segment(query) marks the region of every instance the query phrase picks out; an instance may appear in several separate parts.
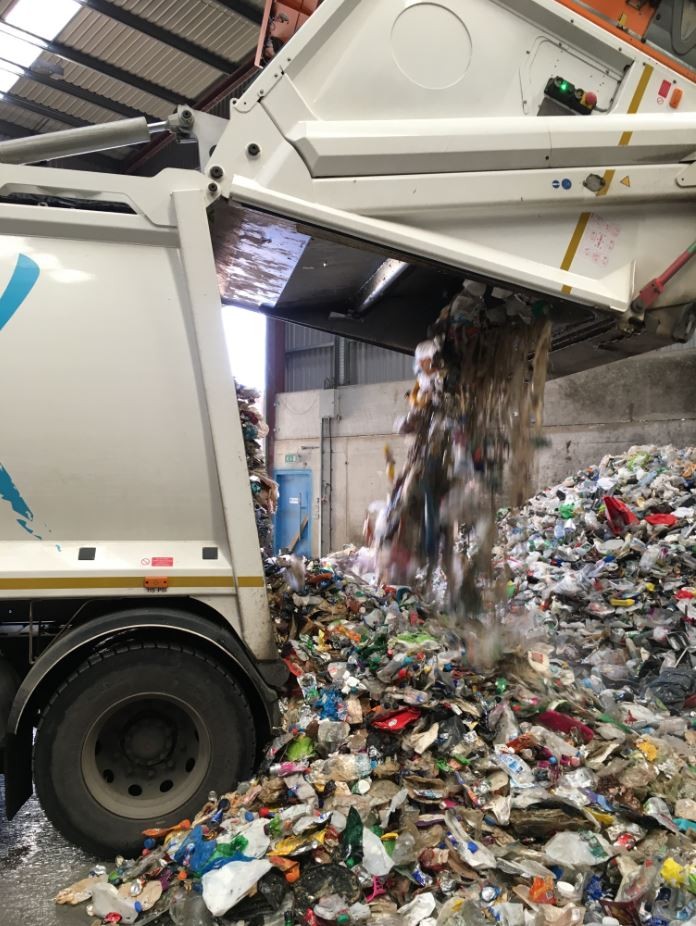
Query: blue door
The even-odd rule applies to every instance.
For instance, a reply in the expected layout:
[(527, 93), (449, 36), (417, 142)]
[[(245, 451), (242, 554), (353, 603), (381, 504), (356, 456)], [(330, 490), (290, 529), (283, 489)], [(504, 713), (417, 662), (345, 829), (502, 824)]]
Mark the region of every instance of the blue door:
[(276, 471), (275, 478), (279, 485), (279, 500), (275, 525), (275, 552), (290, 552), (307, 557), (311, 557), (311, 505), (312, 475), (309, 469)]

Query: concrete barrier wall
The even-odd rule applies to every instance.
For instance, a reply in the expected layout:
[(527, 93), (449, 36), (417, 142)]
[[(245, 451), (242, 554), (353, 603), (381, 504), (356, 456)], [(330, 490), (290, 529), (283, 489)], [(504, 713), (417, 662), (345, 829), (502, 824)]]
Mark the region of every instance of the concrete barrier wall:
[[(557, 483), (569, 474), (600, 459), (606, 453), (620, 453), (633, 444), (648, 443), (685, 445), (696, 444), (696, 349), (656, 352), (547, 382), (545, 402), (545, 434), (551, 444), (538, 453), (536, 487)], [(349, 386), (336, 390), (336, 416), (331, 423), (331, 453), (325, 445), (325, 469), (331, 471), (331, 545), (334, 549), (345, 543), (359, 541), (366, 508), (371, 501), (386, 496), (384, 445), (390, 444), (400, 465), (405, 456), (405, 440), (393, 434), (394, 420), (406, 410), (405, 394), (412, 385), (410, 381), (366, 386)], [(276, 442), (274, 464), (276, 469), (311, 468), (315, 496), (312, 521), (313, 553), (319, 551), (321, 393), (317, 390), (278, 395)], [(285, 463), (285, 454), (300, 455), (299, 463)]]

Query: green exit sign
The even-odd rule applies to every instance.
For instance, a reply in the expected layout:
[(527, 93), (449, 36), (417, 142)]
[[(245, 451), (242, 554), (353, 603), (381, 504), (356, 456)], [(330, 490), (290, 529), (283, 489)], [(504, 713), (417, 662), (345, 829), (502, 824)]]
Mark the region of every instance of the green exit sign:
[(285, 464), (292, 464), (300, 462), (300, 458), (299, 454), (285, 454)]

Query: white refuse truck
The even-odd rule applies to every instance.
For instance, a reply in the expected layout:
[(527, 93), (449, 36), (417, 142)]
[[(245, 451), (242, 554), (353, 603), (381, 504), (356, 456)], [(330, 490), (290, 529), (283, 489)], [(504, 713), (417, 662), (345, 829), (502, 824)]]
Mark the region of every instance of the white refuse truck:
[(165, 170), (152, 179), (29, 165), (72, 153), (143, 142), (163, 127), (132, 120), (0, 144), (0, 739), (4, 739), (7, 809), (12, 816), (35, 788), (49, 817), (68, 838), (98, 853), (137, 847), (144, 827), (171, 824), (195, 812), (211, 789), (221, 790), (252, 772), (273, 725), (282, 666), (275, 650), (236, 401), (222, 334), (221, 302), (408, 351), (466, 279), (484, 281), (494, 299), (511, 292), (546, 303), (556, 324), (553, 361), (559, 373), (689, 337), (694, 327), (696, 211), (696, 88), (684, 61), (580, 14), (569, 0), (325, 0), (222, 119), (181, 107), (166, 127), (199, 142), (201, 170)]

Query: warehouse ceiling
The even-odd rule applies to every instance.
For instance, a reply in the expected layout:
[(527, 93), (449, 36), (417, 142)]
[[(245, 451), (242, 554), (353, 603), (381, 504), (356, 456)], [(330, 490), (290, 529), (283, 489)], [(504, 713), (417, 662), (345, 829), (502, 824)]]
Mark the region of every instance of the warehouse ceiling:
[[(254, 61), (265, 0), (0, 0), (0, 139), (14, 138), (141, 115), (152, 121), (164, 120), (182, 102), (207, 111), (227, 100), (256, 73)], [(147, 149), (124, 148), (80, 162), (82, 166), (124, 172), (144, 171), (148, 158), (163, 147), (162, 138)]]

